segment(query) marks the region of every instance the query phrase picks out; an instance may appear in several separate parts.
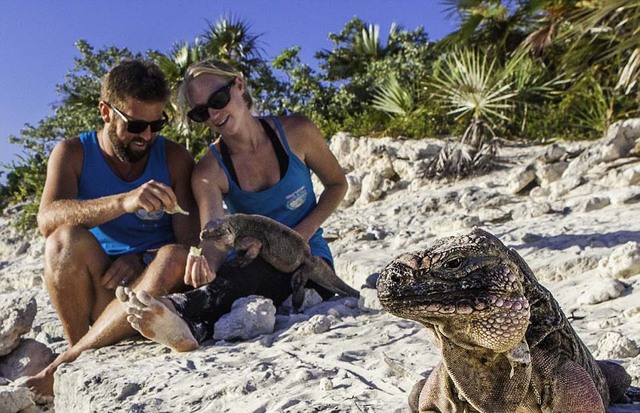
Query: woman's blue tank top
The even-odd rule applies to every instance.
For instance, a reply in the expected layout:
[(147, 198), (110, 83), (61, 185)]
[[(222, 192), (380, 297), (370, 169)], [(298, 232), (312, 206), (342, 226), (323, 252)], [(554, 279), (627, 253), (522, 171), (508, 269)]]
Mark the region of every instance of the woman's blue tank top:
[[(271, 218), (289, 227), (294, 227), (306, 217), (316, 206), (316, 197), (313, 189), (310, 170), (290, 149), (285, 135), (279, 122), (275, 117), (271, 117), (277, 128), (289, 160), (287, 171), (278, 183), (271, 187), (262, 191), (250, 192), (242, 190), (233, 180), (220, 155), (212, 144), (210, 150), (227, 177), (229, 184), (229, 192), (223, 197), (229, 213), (257, 214)], [(323, 231), (320, 227), (309, 241), (312, 255), (324, 258), (333, 265), (332, 255), (326, 240), (322, 237)]]
[[(165, 151), (165, 137), (158, 135), (151, 148), (147, 164), (143, 173), (140, 177), (130, 182), (125, 181), (116, 176), (107, 164), (100, 150), (96, 132), (92, 131), (80, 134), (80, 139), (83, 146), (83, 164), (79, 182), (77, 199), (86, 200), (127, 192), (137, 188), (152, 179), (170, 186), (170, 180)], [(167, 244), (176, 242), (170, 216), (163, 211), (149, 212), (140, 209), (137, 213), (127, 213), (111, 221), (90, 229), (108, 255), (112, 257), (140, 252), (161, 247)]]

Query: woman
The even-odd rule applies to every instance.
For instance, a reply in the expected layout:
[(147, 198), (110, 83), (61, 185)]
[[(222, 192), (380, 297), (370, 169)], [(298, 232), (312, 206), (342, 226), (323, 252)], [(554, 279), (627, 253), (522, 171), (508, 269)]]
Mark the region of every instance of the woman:
[[(179, 101), (191, 121), (204, 123), (220, 136), (196, 166), (192, 176), (192, 189), (197, 202), (202, 226), (225, 215), (224, 202), (230, 213), (260, 214), (269, 217), (294, 229), (308, 241), (313, 255), (321, 257), (333, 268), (331, 252), (322, 235), (321, 225), (336, 208), (343, 198), (347, 187), (344, 173), (317, 127), (304, 116), (290, 116), (259, 118), (251, 113), (252, 100), (242, 73), (224, 62), (208, 60), (193, 64), (187, 71), (179, 92)], [(201, 257), (189, 256), (186, 267), (185, 283), (198, 288), (185, 294), (174, 294), (158, 301), (144, 292), (136, 293), (119, 289), (118, 295), (128, 309), (130, 323), (145, 336), (180, 351), (193, 350), (201, 342), (211, 337), (215, 321), (229, 310), (234, 300), (240, 297), (255, 294), (271, 298), (278, 307), (291, 292), (290, 275), (281, 273), (259, 258), (240, 270), (224, 265), (226, 254), (203, 240)], [(325, 187), (317, 201), (312, 187), (310, 171), (315, 173)], [(313, 286), (326, 299), (332, 294), (318, 286)]]

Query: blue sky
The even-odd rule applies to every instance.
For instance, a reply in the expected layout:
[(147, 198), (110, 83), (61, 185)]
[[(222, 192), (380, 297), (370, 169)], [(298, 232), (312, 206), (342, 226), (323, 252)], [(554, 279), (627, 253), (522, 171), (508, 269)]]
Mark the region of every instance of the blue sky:
[(19, 146), (8, 144), (8, 135), (17, 135), (25, 123), (36, 125), (39, 120), (53, 113), (51, 107), (59, 98), (54, 87), (64, 82), (65, 75), (74, 65), (73, 58), (79, 56), (73, 43), (79, 39), (86, 39), (96, 50), (110, 46), (128, 48), (134, 52), (158, 51), (167, 53), (175, 42), (192, 40), (205, 32), (208, 23), (230, 15), (250, 23), (253, 34), (259, 34), (266, 58), (272, 58), (288, 47), (300, 46), (302, 62), (315, 67), (318, 62), (312, 57), (316, 51), (333, 47), (327, 34), (339, 32), (349, 20), (356, 16), (368, 23), (380, 25), (380, 34), (385, 36), (394, 21), (410, 31), (422, 25), (432, 41), (436, 40), (455, 29), (455, 24), (447, 19), (441, 0), (177, 0), (113, 0), (109, 1), (81, 0), (0, 0), (0, 115), (0, 163), (9, 163), (20, 150)]

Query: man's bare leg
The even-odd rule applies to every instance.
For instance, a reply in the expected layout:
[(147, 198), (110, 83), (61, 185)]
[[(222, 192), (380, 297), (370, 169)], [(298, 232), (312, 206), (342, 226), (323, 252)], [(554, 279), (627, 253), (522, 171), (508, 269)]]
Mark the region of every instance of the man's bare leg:
[(91, 324), (113, 299), (113, 291), (107, 289), (100, 284), (100, 276), (105, 273), (111, 262), (96, 239), (87, 229), (75, 226), (62, 226), (47, 238), (45, 246), (44, 263), (44, 280), (50, 298), (58, 314), (70, 348), (88, 332)]
[[(40, 395), (53, 395), (53, 375), (60, 364), (73, 361), (85, 350), (98, 348), (113, 344), (125, 338), (132, 336), (136, 332), (126, 320), (128, 315), (118, 300), (113, 298), (88, 331), (80, 340), (59, 356), (41, 372), (26, 381), (25, 385)], [(147, 291), (151, 294), (158, 295), (163, 295), (182, 288), (184, 269), (186, 262), (187, 251), (179, 246), (174, 245), (161, 248), (156, 257), (145, 271), (133, 284), (136, 288)]]
[(185, 321), (177, 315), (171, 301), (165, 298), (155, 298), (142, 289), (137, 293), (128, 288), (118, 287), (116, 291), (116, 296), (122, 303), (128, 315), (127, 319), (132, 327), (145, 337), (151, 340), (169, 347), (178, 352), (191, 351), (199, 346)]

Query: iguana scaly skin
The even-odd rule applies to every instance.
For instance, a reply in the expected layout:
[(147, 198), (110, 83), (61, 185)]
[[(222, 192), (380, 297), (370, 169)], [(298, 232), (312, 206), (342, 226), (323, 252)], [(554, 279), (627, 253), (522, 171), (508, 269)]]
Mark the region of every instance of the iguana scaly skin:
[(294, 309), (299, 310), (304, 299), (304, 285), (310, 280), (327, 289), (340, 295), (359, 297), (359, 292), (351, 287), (339, 278), (331, 268), (321, 257), (311, 256), (309, 245), (298, 233), (286, 226), (265, 216), (244, 214), (232, 214), (216, 220), (209, 222), (201, 232), (201, 239), (207, 239), (213, 241), (217, 248), (227, 251), (232, 248), (236, 249), (237, 255), (233, 264), (242, 266), (247, 264), (259, 255), (276, 269), (285, 273), (292, 273), (292, 302)]
[(515, 251), (506, 247), (494, 236), (476, 227), (469, 235), (439, 239), (426, 250), (400, 255), (388, 264), (377, 281), (378, 296), (383, 307), (392, 314), (420, 322), (433, 332), (434, 341), (441, 350), (442, 360), (427, 378), (417, 383), (409, 397), (411, 412), (484, 412), (488, 413), (511, 412), (603, 413), (611, 400), (623, 397), (631, 379), (622, 367), (614, 363), (597, 362), (575, 332), (550, 292), (540, 285), (529, 267)]

